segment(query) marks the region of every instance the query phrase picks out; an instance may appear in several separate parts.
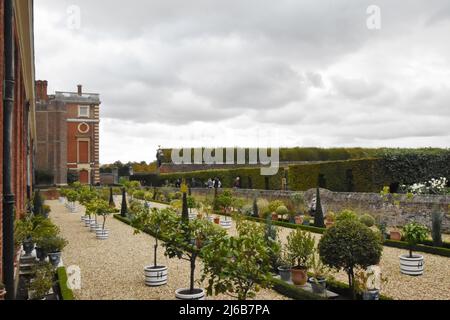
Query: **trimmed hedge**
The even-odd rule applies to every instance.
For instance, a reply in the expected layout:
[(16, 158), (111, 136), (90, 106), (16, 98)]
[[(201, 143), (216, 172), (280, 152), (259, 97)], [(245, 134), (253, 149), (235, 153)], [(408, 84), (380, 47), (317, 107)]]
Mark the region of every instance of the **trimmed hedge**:
[(67, 285), (68, 279), (67, 273), (65, 267), (59, 267), (57, 270), (57, 274), (59, 287), (62, 299), (63, 300), (75, 300), (73, 292)]
[(198, 171), (190, 172), (161, 174), (160, 178), (163, 182), (168, 181), (173, 184), (178, 179), (184, 179), (189, 183), (191, 183), (193, 177), (198, 185), (199, 186), (203, 187), (210, 177), (211, 178), (218, 177), (222, 183), (222, 188), (232, 188), (236, 177), (241, 177), (241, 187), (247, 189), (280, 190), (282, 179), (285, 174), (284, 170), (282, 167), (275, 176), (261, 176), (261, 168), (238, 168), (236, 169), (230, 169)]
[(270, 281), (272, 285), (273, 290), (287, 297), (297, 300), (326, 300), (320, 296), (315, 294), (299, 288), (280, 279), (272, 278)]
[(390, 179), (384, 175), (384, 170), (381, 159), (368, 158), (370, 159), (338, 161), (289, 166), (289, 190), (305, 191), (319, 186), (332, 191), (341, 192), (379, 192), (386, 184), (389, 185)]
[[(419, 244), (413, 247), (413, 251), (417, 252), (421, 252), (438, 255), (441, 256), (450, 257), (450, 249), (443, 247), (435, 247), (427, 245)], [(403, 241), (385, 240), (383, 244), (383, 245), (391, 247), (393, 247), (401, 249), (409, 250), (409, 247), (407, 243)]]
[[(345, 283), (330, 279), (328, 279), (327, 282), (327, 289), (340, 295), (348, 297), (351, 296), (351, 293), (349, 285)], [(380, 300), (394, 300), (393, 298), (383, 295), (380, 294)], [(361, 300), (362, 296), (361, 295), (357, 295), (357, 299)]]

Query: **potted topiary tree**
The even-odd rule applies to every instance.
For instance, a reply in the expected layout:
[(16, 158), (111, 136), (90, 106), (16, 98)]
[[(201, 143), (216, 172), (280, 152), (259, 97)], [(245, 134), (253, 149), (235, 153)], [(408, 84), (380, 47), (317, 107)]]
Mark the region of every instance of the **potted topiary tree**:
[(205, 300), (205, 290), (200, 288), (195, 288), (195, 275), (196, 261), (201, 253), (204, 246), (207, 242), (212, 240), (218, 233), (223, 232), (218, 230), (217, 227), (206, 220), (190, 220), (176, 215), (173, 222), (166, 227), (164, 233), (164, 239), (165, 255), (171, 258), (178, 258), (188, 261), (190, 265), (190, 284), (189, 288), (181, 288), (175, 291), (176, 299), (183, 300)]
[(55, 267), (57, 267), (60, 263), (62, 250), (66, 247), (68, 243), (67, 240), (59, 236), (55, 236), (51, 237), (47, 237), (42, 239), (39, 244), (40, 244), (40, 248), (48, 255), (50, 263)]
[(264, 231), (263, 228), (247, 221), (239, 221), (237, 224), (238, 235), (234, 237), (229, 237), (222, 233), (217, 233), (210, 243), (206, 245), (202, 253), (202, 257), (204, 265), (202, 281), (207, 280), (208, 285), (207, 290), (208, 295), (217, 295), (223, 293), (240, 300), (246, 300), (249, 298), (254, 298), (259, 289), (269, 287), (270, 271), (270, 259), (266, 246), (266, 241), (262, 235)]
[(282, 250), (281, 250), (278, 262), (278, 272), (280, 276), (280, 277), (283, 281), (290, 282), (291, 280), (291, 275), (292, 263), (289, 257), (288, 252), (284, 249)]
[(381, 258), (383, 248), (380, 237), (370, 229), (357, 220), (353, 219), (347, 219), (337, 223), (337, 224), (326, 231), (320, 241), (318, 246), (321, 259), (327, 265), (338, 270), (343, 270), (347, 273), (349, 285), (352, 297), (356, 299), (355, 282), (355, 268), (366, 268), (372, 265), (378, 264)]
[(306, 284), (308, 278), (307, 276), (307, 272), (310, 260), (310, 258), (314, 251), (315, 241), (314, 237), (309, 233), (300, 229), (295, 229), (297, 230), (293, 231), (288, 235), (286, 248), (289, 256), (292, 263), (293, 268), (291, 269), (292, 277), (293, 284), (302, 286)]
[(96, 200), (95, 211), (97, 215), (102, 217), (103, 218), (103, 222), (101, 226), (101, 228), (96, 229), (96, 238), (99, 240), (107, 240), (109, 236), (109, 230), (105, 228), (106, 224), (107, 217), (113, 213), (118, 212), (118, 210), (109, 206), (109, 203), (105, 201), (100, 199), (101, 200)]
[(309, 282), (311, 285), (313, 292), (319, 294), (324, 294), (326, 291), (327, 278), (329, 274), (329, 270), (323, 263), (315, 249), (314, 252), (311, 256), (310, 265), (311, 267), (312, 277), (309, 278)]
[(134, 212), (132, 223), (132, 225), (135, 229), (135, 234), (139, 234), (143, 230), (148, 231), (153, 235), (155, 240), (154, 249), (153, 265), (144, 266), (145, 284), (150, 287), (161, 286), (167, 284), (168, 278), (168, 267), (163, 265), (158, 265), (157, 260), (157, 254), (159, 243), (159, 238), (164, 237), (166, 229), (177, 222), (176, 217), (176, 213), (171, 209), (154, 209), (150, 210), (141, 210), (138, 212)]
[(359, 217), (360, 221), (360, 222), (364, 224), (365, 225), (370, 228), (374, 226), (375, 225), (375, 221), (374, 217), (369, 214), (365, 214)]
[(401, 273), (413, 276), (418, 276), (423, 274), (424, 268), (424, 260), (423, 256), (418, 254), (414, 255), (413, 252), (414, 247), (419, 243), (425, 241), (428, 237), (428, 229), (424, 226), (416, 222), (411, 222), (403, 228), (404, 237), (409, 247), (409, 255), (400, 255), (400, 265)]
[(289, 213), (289, 212), (288, 208), (284, 205), (280, 206), (276, 209), (276, 212), (277, 216), (281, 216), (282, 220), (284, 220), (286, 215), (290, 214)]
[(73, 213), (77, 212), (76, 200), (77, 202), (79, 195), (75, 190), (68, 190), (66, 194), (67, 199), (68, 203), (67, 205), (70, 212)]

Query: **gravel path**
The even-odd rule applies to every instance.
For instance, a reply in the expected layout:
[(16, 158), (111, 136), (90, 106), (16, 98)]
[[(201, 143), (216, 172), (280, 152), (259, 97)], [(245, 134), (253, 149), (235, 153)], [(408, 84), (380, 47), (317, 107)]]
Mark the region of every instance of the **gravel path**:
[[(425, 258), (425, 271), (422, 276), (416, 277), (401, 274), (399, 263), (399, 256), (408, 252), (400, 249), (384, 246), (380, 266), (383, 274), (389, 281), (383, 285), (382, 293), (395, 299), (404, 300), (450, 300), (450, 258), (424, 253), (420, 253)], [(293, 229), (278, 227), (281, 242), (285, 243), (288, 235)], [(340, 272), (333, 275), (338, 280), (347, 283), (347, 274)], [(229, 232), (231, 235), (236, 233), (234, 222), (232, 227)], [(321, 235), (317, 234), (313, 234), (317, 242), (321, 239)], [(152, 203), (152, 207), (165, 207), (163, 205)]]
[[(169, 281), (167, 286), (152, 288), (145, 286), (144, 282), (143, 267), (151, 263), (154, 242), (154, 238), (146, 234), (133, 235), (133, 228), (111, 217), (107, 221), (107, 227), (110, 231), (110, 238), (105, 241), (100, 241), (81, 224), (80, 217), (85, 212), (81, 207), (79, 213), (72, 214), (61, 204), (57, 201), (46, 201), (53, 208), (50, 217), (61, 229), (62, 234), (69, 242), (63, 253), (63, 259), (66, 266), (77, 265), (81, 270), (81, 289), (74, 292), (78, 300), (175, 300), (175, 290), (189, 286), (189, 262), (182, 260), (164, 258), (162, 247), (158, 252), (159, 263), (169, 267)], [(264, 300), (279, 300), (287, 298), (271, 290), (262, 290), (257, 294), (257, 299)], [(217, 297), (208, 297), (208, 299), (229, 299), (228, 296), (221, 295)], [(197, 264), (197, 280), (201, 270), (201, 260)]]

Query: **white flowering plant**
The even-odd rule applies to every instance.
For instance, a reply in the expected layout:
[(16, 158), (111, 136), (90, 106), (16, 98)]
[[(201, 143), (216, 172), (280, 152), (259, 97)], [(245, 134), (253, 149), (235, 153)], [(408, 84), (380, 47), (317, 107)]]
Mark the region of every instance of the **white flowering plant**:
[(417, 183), (409, 186), (405, 185), (401, 185), (401, 189), (407, 193), (415, 195), (432, 194), (437, 195), (441, 195), (449, 193), (449, 189), (447, 188), (448, 180), (444, 176), (439, 178), (433, 178), (427, 182)]

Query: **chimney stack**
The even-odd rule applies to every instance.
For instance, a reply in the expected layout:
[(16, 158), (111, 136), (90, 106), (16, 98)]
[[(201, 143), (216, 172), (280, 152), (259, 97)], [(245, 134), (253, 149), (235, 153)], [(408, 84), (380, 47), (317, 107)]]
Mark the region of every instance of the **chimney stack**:
[(80, 84), (76, 87), (78, 87), (78, 95), (80, 95), (81, 97), (82, 93), (82, 85)]
[(48, 99), (48, 95), (47, 91), (48, 83), (47, 81), (37, 80), (36, 83), (36, 96), (37, 100), (42, 101), (47, 101)]

